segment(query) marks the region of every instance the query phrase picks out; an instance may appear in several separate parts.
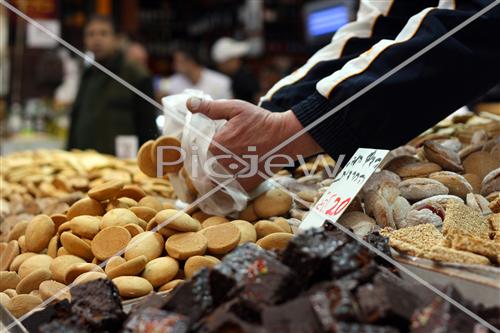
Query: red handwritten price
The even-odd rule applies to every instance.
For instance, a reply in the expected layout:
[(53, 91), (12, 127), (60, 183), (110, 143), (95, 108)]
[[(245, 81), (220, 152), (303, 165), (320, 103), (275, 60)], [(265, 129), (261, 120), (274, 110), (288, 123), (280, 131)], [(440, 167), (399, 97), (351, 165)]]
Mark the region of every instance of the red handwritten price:
[(330, 192), (328, 190), (318, 203), (316, 207), (317, 211), (323, 212), (327, 215), (331, 216), (335, 216), (342, 213), (348, 206), (352, 199), (351, 197), (343, 198), (336, 193)]
[(356, 196), (362, 187), (375, 171), (388, 152), (387, 150), (360, 148), (356, 152), (320, 199), (317, 203), (310, 211), (300, 226), (301, 230), (321, 226), (326, 218), (334, 224)]

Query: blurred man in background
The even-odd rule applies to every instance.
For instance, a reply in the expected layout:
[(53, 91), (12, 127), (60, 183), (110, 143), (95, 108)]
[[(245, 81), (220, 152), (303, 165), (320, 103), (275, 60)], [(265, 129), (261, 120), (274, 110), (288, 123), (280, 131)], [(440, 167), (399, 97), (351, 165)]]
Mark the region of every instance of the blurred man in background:
[(167, 95), (182, 93), (186, 89), (198, 89), (208, 94), (215, 99), (228, 99), (233, 97), (231, 90), (231, 81), (229, 77), (225, 75), (204, 67), (201, 62), (195, 50), (186, 47), (182, 47), (174, 51), (173, 56), (173, 65), (176, 73), (169, 78), (167, 86)]
[(247, 43), (242, 41), (237, 41), (231, 38), (225, 37), (216, 41), (212, 48), (212, 58), (221, 72), (231, 77), (231, 86), (234, 98), (253, 103), (257, 102), (256, 97), (259, 90), (259, 83), (256, 77), (244, 63), (244, 57), (248, 55), (251, 46)]
[[(137, 137), (139, 145), (159, 134), (155, 121), (157, 116), (155, 107), (92, 65), (84, 70), (75, 102), (72, 109), (68, 148), (89, 149), (94, 149), (102, 153), (115, 154), (115, 141), (118, 136), (133, 136)], [(120, 51), (112, 20), (104, 16), (94, 16), (87, 23), (84, 33), (84, 42), (86, 49), (92, 53), (96, 61), (110, 70), (127, 82), (149, 96), (153, 96), (153, 89), (151, 80), (147, 72), (130, 63)]]

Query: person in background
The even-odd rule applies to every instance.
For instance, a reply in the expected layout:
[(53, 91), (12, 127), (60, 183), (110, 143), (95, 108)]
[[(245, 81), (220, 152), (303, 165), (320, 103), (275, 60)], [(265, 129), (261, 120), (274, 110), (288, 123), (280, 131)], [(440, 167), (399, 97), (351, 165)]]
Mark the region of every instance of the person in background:
[(147, 70), (148, 66), (148, 59), (149, 57), (146, 49), (141, 43), (133, 41), (129, 43), (126, 49), (126, 56), (127, 60), (143, 69), (143, 70)]
[(173, 53), (173, 66), (176, 73), (169, 78), (167, 86), (167, 94), (170, 95), (181, 93), (186, 89), (195, 89), (200, 90), (208, 94), (214, 99), (228, 99), (233, 97), (231, 90), (231, 81), (229, 77), (225, 75), (209, 69), (202, 65), (196, 51), (186, 47), (176, 49)]
[(231, 86), (234, 98), (254, 103), (256, 102), (256, 97), (259, 90), (259, 83), (257, 79), (250, 69), (244, 64), (244, 57), (249, 53), (250, 46), (247, 42), (237, 41), (231, 38), (224, 37), (216, 41), (212, 48), (212, 59), (217, 64), (217, 68), (223, 73), (231, 77), (232, 82)]
[[(128, 135), (137, 137), (139, 145), (150, 139), (157, 137), (159, 133), (156, 124), (157, 111), (153, 105), (95, 67), (90, 65), (82, 74), (79, 88), (76, 99), (71, 112), (71, 122), (68, 143), (68, 149), (94, 149), (102, 153), (115, 154), (115, 141), (118, 136)], [(119, 48), (112, 19), (105, 16), (93, 16), (88, 22), (84, 31), (84, 42), (86, 49), (92, 53), (96, 61), (151, 98), (153, 94), (152, 82), (148, 73), (129, 62)]]

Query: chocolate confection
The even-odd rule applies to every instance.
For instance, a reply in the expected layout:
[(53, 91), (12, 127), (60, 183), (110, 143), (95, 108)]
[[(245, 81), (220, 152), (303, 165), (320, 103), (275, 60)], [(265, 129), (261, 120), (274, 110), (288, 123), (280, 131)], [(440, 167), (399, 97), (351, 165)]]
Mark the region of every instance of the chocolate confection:
[(225, 256), (223, 261), (211, 271), (211, 282), (214, 289), (228, 291), (230, 286), (235, 286), (233, 291), (254, 302), (261, 302), (265, 304), (273, 304), (288, 297), (298, 289), (293, 287), (298, 280), (293, 272), (286, 266), (277, 260), (272, 254), (251, 243), (248, 243), (241, 246), (231, 253)]
[(225, 331), (234, 332), (250, 333), (257, 332), (265, 332), (265, 330), (260, 326), (262, 321), (261, 316), (261, 309), (255, 304), (245, 299), (240, 298), (236, 298), (220, 306), (211, 314), (202, 319), (195, 327), (196, 333), (208, 333)]
[(345, 284), (336, 282), (327, 282), (317, 286), (316, 290), (313, 289), (309, 291), (310, 295), (315, 299), (324, 299), (323, 304), (327, 304), (331, 315), (335, 317), (336, 320), (351, 321), (357, 321), (361, 320), (359, 306), (355, 298), (350, 289), (350, 287)]
[(184, 283), (177, 288), (173, 290), (170, 296), (163, 307), (164, 310), (181, 314), (188, 317), (190, 323), (193, 323), (197, 321), (203, 316), (214, 309), (221, 301), (215, 301), (211, 292), (209, 277), (209, 272), (206, 268), (201, 270), (190, 280)]
[(309, 284), (313, 282), (312, 280), (319, 280), (329, 278), (323, 274), (329, 271), (332, 255), (335, 251), (349, 241), (349, 237), (335, 228), (337, 231), (327, 231), (321, 228), (307, 230), (303, 233), (296, 236), (292, 239), (283, 254), (283, 263), (291, 268), (299, 276), (304, 283)]
[(334, 320), (329, 311), (329, 302), (326, 296), (320, 295), (303, 296), (277, 306), (267, 308), (263, 313), (263, 325), (267, 332), (289, 332), (306, 333), (327, 332), (325, 324), (329, 325), (333, 324)]
[(71, 316), (71, 306), (68, 300), (65, 299), (59, 302), (50, 304), (40, 311), (35, 312), (26, 318), (22, 323), (29, 332), (36, 331), (38, 327), (42, 323), (46, 323), (52, 320), (61, 319), (67, 318)]
[(378, 326), (355, 323), (338, 322), (333, 325), (331, 332), (338, 333), (399, 333), (399, 330), (389, 326)]
[[(71, 317), (67, 319), (57, 319), (45, 324), (41, 325), (38, 330), (39, 333), (87, 333), (92, 331), (87, 328), (80, 326), (81, 324), (76, 317)], [(92, 332), (102, 332), (101, 330)]]
[(354, 272), (367, 265), (373, 260), (373, 257), (369, 250), (363, 245), (353, 240), (343, 246), (332, 256), (331, 261), (332, 261), (331, 268), (331, 278), (336, 279), (340, 278), (352, 272)]
[(80, 318), (95, 330), (103, 330), (116, 331), (120, 328), (125, 316), (122, 307), (118, 290), (111, 280), (99, 279), (87, 283), (75, 286), (70, 290), (72, 299), (71, 306), (72, 314)]
[[(365, 239), (368, 243), (383, 253), (392, 258), (389, 242), (389, 238), (383, 236), (376, 232), (377, 233), (372, 233), (366, 236)], [(387, 261), (384, 259), (377, 256), (376, 255), (376, 259), (377, 263), (384, 265), (388, 265)]]
[(186, 317), (178, 314), (169, 312), (160, 309), (149, 307), (151, 308), (144, 308), (130, 315), (126, 323), (124, 324), (123, 333), (143, 333), (147, 332), (164, 333), (187, 333), (189, 327), (188, 322)]
[(404, 330), (408, 328), (409, 324), (409, 319), (414, 311), (416, 309), (426, 305), (433, 299), (434, 294), (426, 288), (422, 286), (406, 282), (390, 272), (386, 270), (377, 274), (374, 278), (372, 283), (367, 283), (356, 290), (356, 297), (360, 306), (363, 320), (369, 323), (386, 324), (390, 324)]
[[(462, 333), (469, 332), (481, 332), (474, 328), (480, 326), (476, 321), (440, 297), (436, 297), (429, 305), (415, 311), (411, 319), (411, 333), (445, 332)], [(444, 291), (448, 296), (472, 310), (473, 312), (477, 313), (472, 305), (468, 304), (454, 288), (449, 287)], [(483, 332), (487, 332), (486, 328), (484, 328)]]
[(155, 293), (151, 293), (145, 297), (138, 303), (133, 306), (129, 314), (133, 314), (147, 308), (151, 308), (160, 309), (165, 305), (166, 301), (165, 297), (163, 297)]

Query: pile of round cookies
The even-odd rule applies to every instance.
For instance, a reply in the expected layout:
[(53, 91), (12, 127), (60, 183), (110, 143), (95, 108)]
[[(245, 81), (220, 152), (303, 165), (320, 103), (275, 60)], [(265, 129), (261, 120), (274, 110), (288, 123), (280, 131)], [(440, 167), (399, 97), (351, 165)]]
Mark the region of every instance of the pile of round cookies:
[(84, 197), (89, 189), (109, 180), (122, 180), (125, 184), (138, 186), (148, 195), (157, 197), (163, 200), (176, 197), (167, 179), (146, 177), (139, 169), (135, 161), (121, 160), (109, 155), (103, 155), (93, 151), (75, 151), (67, 152), (59, 150), (38, 150), (36, 151), (24, 151), (0, 157), (0, 189), (0, 240), (4, 240), (12, 226), (20, 221), (29, 220), (34, 216), (41, 213), (49, 215), (65, 212), (71, 204)]
[(81, 283), (100, 278), (112, 279), (124, 299), (143, 296), (153, 291), (169, 291), (202, 268), (216, 265), (221, 257), (243, 243), (254, 242), (266, 249), (280, 249), (285, 247), (292, 236), (292, 231), (286, 219), (278, 216), (287, 214), (292, 205), (292, 198), (284, 192), (276, 189), (267, 192), (254, 200), (251, 213), (248, 209), (245, 214), (249, 220), (232, 220), (219, 216), (210, 216), (200, 211), (189, 214), (177, 210), (168, 202), (162, 203), (153, 196), (147, 196), (140, 187), (126, 184), (121, 180), (111, 180), (94, 186), (88, 192), (87, 196), (75, 202), (63, 213), (35, 215), (31, 220), (17, 223), (9, 232), (5, 242), (0, 242), (0, 302), (16, 317), (21, 316), (47, 300), (69, 298), (69, 292), (66, 286)]

